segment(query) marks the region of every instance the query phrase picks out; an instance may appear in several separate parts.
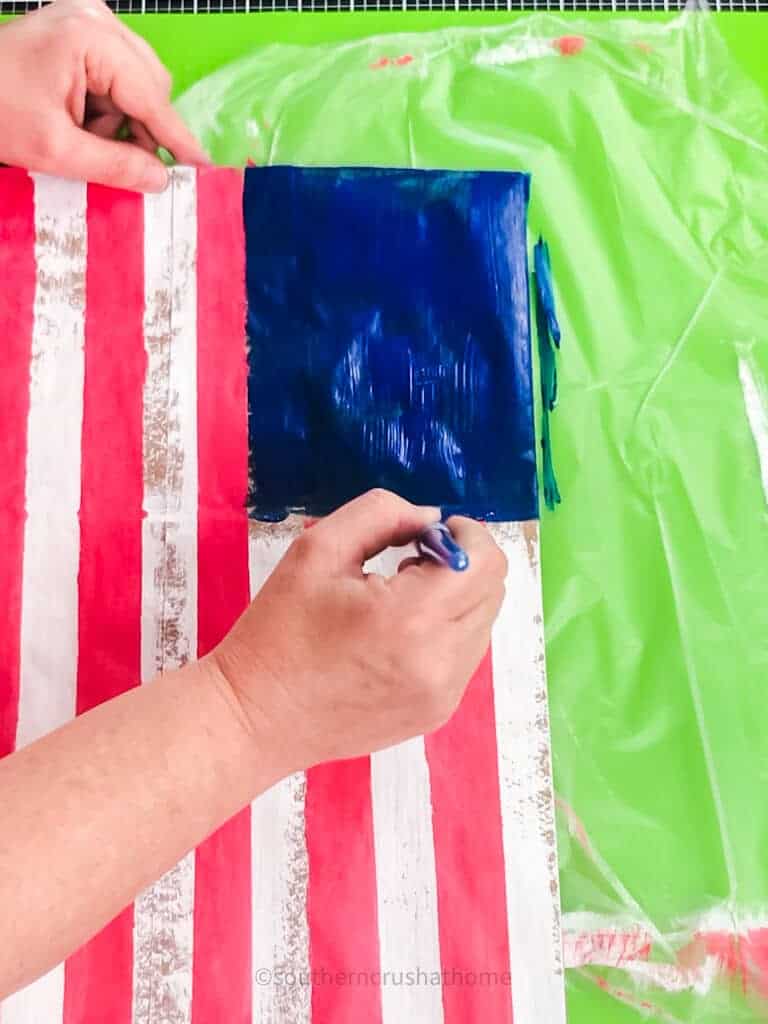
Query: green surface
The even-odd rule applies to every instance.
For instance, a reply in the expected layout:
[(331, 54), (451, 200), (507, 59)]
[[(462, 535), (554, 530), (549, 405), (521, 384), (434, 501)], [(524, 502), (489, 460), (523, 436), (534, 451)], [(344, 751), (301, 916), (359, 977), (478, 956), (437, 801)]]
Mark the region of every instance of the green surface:
[[(768, 814), (765, 810), (768, 658), (768, 516), (739, 376), (739, 358), (764, 385), (768, 377), (768, 205), (764, 183), (768, 180), (768, 15), (718, 15), (684, 29), (663, 27), (661, 19), (548, 19), (474, 13), (456, 14), (154, 16), (127, 20), (155, 46), (173, 71), (178, 92), (237, 58), (246, 58), (182, 98), (182, 108), (216, 158), (225, 162), (349, 163), (527, 169), (533, 173), (531, 228), (549, 238), (564, 338), (560, 367), (561, 403), (553, 418), (555, 461), (564, 504), (541, 519), (544, 598), (556, 787), (576, 818), (559, 823), (563, 910), (599, 914), (608, 922), (637, 921), (655, 935), (654, 957), (670, 963), (713, 908), (738, 928), (768, 905)], [(588, 969), (568, 976), (569, 1024), (636, 1024), (642, 1013), (596, 984), (601, 973), (631, 999), (649, 998), (658, 1009), (655, 1019), (688, 1024), (740, 1024), (765, 1019), (766, 1007), (741, 980), (702, 994), (640, 989), (624, 973)], [(591, 38), (582, 55), (479, 67), (477, 54), (489, 47), (516, 43), (530, 24), (543, 35), (586, 31)], [(378, 75), (369, 67), (381, 54), (415, 53), (414, 65)], [(578, 841), (582, 825), (591, 848)]]
[[(509, 24), (526, 15), (475, 11), (471, 12), (405, 12), (306, 14), (284, 13), (252, 15), (199, 15), (195, 18), (174, 15), (128, 16), (122, 19), (154, 45), (173, 72), (177, 92), (184, 91), (197, 80), (247, 53), (254, 47), (274, 42), (306, 44), (350, 40), (381, 33), (427, 31), (447, 27)], [(723, 14), (716, 15), (717, 24), (738, 62), (768, 93), (768, 16), (756, 14)], [(665, 20), (666, 16), (646, 14), (640, 17), (649, 20)], [(589, 14), (590, 20), (598, 21), (611, 15)]]

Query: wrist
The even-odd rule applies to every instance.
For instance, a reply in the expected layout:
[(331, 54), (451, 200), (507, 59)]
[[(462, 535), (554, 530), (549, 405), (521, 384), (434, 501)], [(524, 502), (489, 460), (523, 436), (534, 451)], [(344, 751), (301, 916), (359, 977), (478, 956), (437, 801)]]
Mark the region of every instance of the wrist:
[[(218, 743), (222, 746), (224, 754), (235, 754), (240, 778), (245, 782), (249, 790), (248, 801), (294, 771), (288, 739), (264, 709), (251, 701), (245, 702), (240, 692), (230, 679), (222, 662), (214, 652), (187, 668), (194, 668), (204, 692), (209, 714), (220, 723), (217, 729)], [(263, 683), (266, 691), (269, 682), (265, 679)]]

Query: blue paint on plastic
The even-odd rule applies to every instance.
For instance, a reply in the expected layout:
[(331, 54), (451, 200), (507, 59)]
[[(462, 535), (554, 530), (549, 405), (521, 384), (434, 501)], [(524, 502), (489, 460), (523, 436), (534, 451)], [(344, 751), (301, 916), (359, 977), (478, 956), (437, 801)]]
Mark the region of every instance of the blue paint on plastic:
[(558, 402), (558, 384), (556, 350), (560, 348), (561, 335), (556, 313), (549, 250), (547, 243), (540, 237), (534, 249), (534, 280), (536, 328), (538, 344), (542, 409), (542, 474), (545, 505), (551, 511), (561, 502), (554, 466), (550, 416)]
[(540, 237), (534, 249), (534, 269), (537, 292), (551, 337), (556, 347), (560, 345), (561, 334), (556, 312), (549, 248), (547, 242)]
[(269, 167), (246, 170), (244, 208), (247, 248), (249, 367), (250, 513), (271, 522), (295, 510), (321, 516), (375, 485), (386, 487), (413, 501), (485, 519), (520, 520), (537, 517), (526, 241), (528, 175), (514, 173)]

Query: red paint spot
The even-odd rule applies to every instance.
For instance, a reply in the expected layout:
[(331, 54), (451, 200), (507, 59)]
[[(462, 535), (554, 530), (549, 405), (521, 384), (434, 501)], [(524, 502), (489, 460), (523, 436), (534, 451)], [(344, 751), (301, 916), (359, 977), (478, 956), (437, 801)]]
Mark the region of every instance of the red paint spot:
[(247, 166), (250, 167), (255, 167), (258, 165), (257, 164), (250, 156), (247, 160)]
[(380, 70), (392, 66), (404, 67), (412, 63), (415, 58), (410, 54), (405, 54), (395, 58), (391, 58), (384, 56), (369, 66), (373, 70)]
[(752, 974), (756, 979), (756, 986), (763, 997), (768, 998), (768, 929), (762, 928), (748, 931), (746, 938), (746, 951), (747, 965), (751, 968)]
[(640, 41), (632, 42), (632, 46), (638, 50), (646, 54), (649, 54), (653, 52), (653, 47), (649, 44), (645, 42)]
[(563, 56), (571, 56), (579, 54), (584, 48), (586, 41), (583, 36), (563, 36), (553, 40), (553, 47)]
[(743, 992), (753, 988), (765, 997), (768, 997), (768, 929), (762, 928), (749, 931), (744, 935), (737, 935), (720, 932), (699, 934), (694, 939), (703, 943), (708, 954), (716, 957), (728, 975), (734, 978), (740, 978)]
[(630, 1006), (637, 1007), (651, 1014), (657, 1013), (659, 1009), (655, 1004), (646, 999), (639, 999), (629, 992), (621, 988), (611, 985), (605, 977), (599, 976), (594, 980), (598, 987), (616, 999)]

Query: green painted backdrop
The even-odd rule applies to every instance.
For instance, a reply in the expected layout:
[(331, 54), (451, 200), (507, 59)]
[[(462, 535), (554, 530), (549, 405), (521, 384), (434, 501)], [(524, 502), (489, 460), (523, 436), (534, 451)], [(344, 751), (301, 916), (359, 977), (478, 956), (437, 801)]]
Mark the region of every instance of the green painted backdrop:
[[(166, 15), (126, 17), (125, 22), (150, 41), (173, 71), (177, 93), (185, 90), (197, 80), (251, 51), (254, 46), (275, 42), (308, 44), (349, 40), (376, 34), (431, 30), (448, 26), (496, 25), (515, 22), (519, 14), (475, 12), (392, 12), (344, 14), (340, 13), (321, 14), (199, 15), (195, 18)], [(768, 92), (768, 17), (757, 14), (724, 14), (717, 15), (718, 27), (726, 39), (736, 60)], [(659, 15), (642, 15), (649, 20), (664, 19)], [(589, 18), (599, 20), (610, 15), (592, 14)]]
[[(566, 25), (597, 32), (583, 58), (478, 69), (473, 59), (485, 43), (472, 33), (429, 79), (371, 76), (369, 61), (384, 52), (440, 50), (439, 37), (419, 34), (392, 42), (391, 33), (434, 33), (449, 27), (496, 28), (513, 40), (525, 21), (507, 14), (386, 14), (159, 16), (125, 19), (154, 45), (174, 73), (178, 93), (238, 58), (254, 57), (219, 81), (224, 91), (194, 93), (181, 102), (217, 159), (244, 161), (249, 152), (240, 126), (251, 116), (267, 128), (269, 160), (302, 163), (402, 163), (475, 167), (525, 167), (533, 172), (532, 227), (550, 238), (564, 334), (561, 402), (554, 419), (555, 454), (564, 505), (542, 518), (543, 581), (556, 787), (578, 819), (562, 817), (559, 840), (563, 909), (642, 923), (656, 934), (654, 957), (667, 962), (713, 908), (743, 929), (768, 906), (768, 757), (768, 598), (768, 522), (756, 447), (745, 414), (739, 359), (759, 383), (768, 379), (768, 61), (768, 16), (718, 15), (699, 39), (654, 34), (662, 18), (645, 18), (655, 52), (648, 69), (601, 15)], [(648, 992), (661, 1020), (691, 1024), (739, 1024), (764, 1019), (766, 1006), (737, 979), (705, 994)], [(595, 972), (568, 972), (570, 1024), (638, 1022), (639, 1012), (597, 985)], [(357, 40), (317, 72), (307, 47)], [(205, 106), (215, 100), (224, 112), (221, 132), (206, 129)], [(639, 996), (623, 972), (603, 972), (608, 982)], [(592, 849), (577, 840), (583, 825)]]

